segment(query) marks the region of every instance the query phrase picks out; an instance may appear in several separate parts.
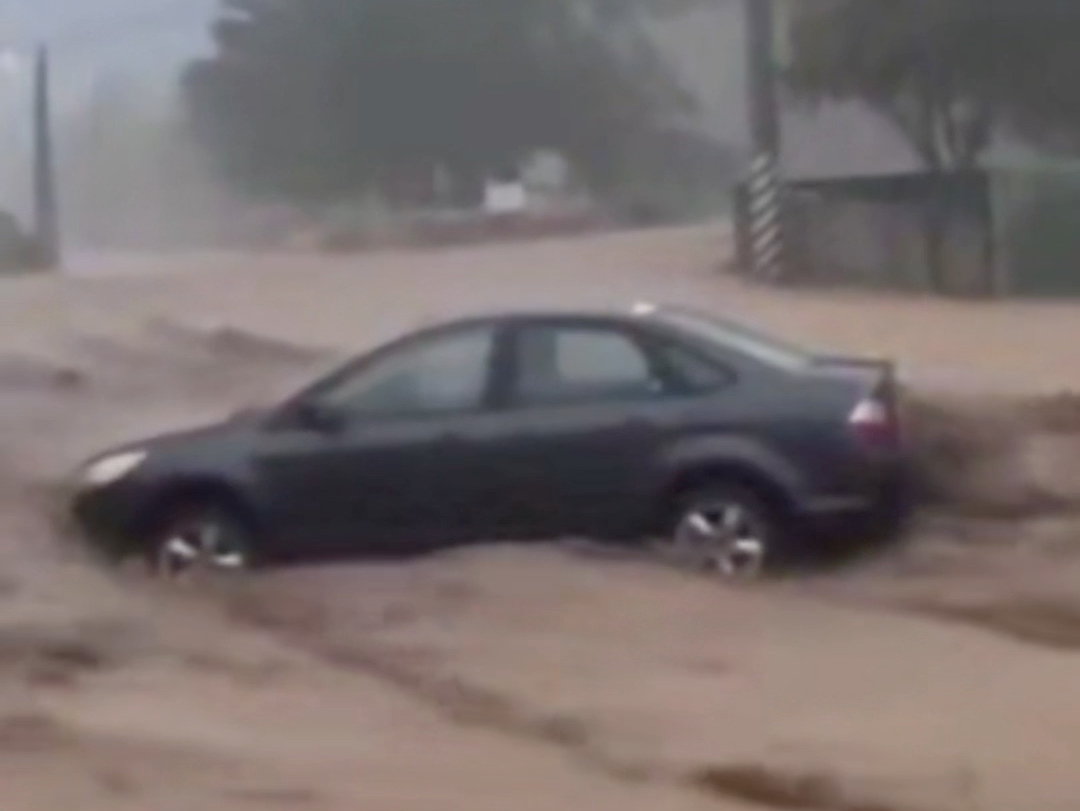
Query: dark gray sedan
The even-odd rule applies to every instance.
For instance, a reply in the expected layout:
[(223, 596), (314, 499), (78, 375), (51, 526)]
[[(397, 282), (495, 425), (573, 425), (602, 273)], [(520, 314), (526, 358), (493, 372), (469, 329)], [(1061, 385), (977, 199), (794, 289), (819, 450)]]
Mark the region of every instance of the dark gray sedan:
[(424, 328), (355, 358), (278, 405), (202, 428), (140, 440), (102, 453), (81, 468), (72, 510), (85, 533), (113, 554), (142, 556), (163, 576), (207, 568), (238, 569), (261, 563), (319, 556), (415, 552), (487, 539), (524, 540), (573, 536), (620, 543), (658, 542), (684, 559), (730, 577), (751, 577), (796, 555), (813, 555), (823, 536), (897, 512), (904, 481), (904, 456), (892, 366), (886, 362), (817, 355), (727, 320), (683, 309), (639, 304), (629, 312), (533, 312), (472, 317)]

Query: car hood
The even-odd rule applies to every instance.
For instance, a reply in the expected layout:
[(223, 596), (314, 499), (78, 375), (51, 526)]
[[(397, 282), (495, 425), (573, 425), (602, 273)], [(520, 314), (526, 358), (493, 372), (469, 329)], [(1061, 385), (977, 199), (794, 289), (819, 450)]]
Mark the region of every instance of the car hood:
[(162, 435), (159, 439), (163, 441), (180, 440), (186, 441), (206, 437), (216, 437), (237, 432), (243, 432), (256, 428), (261, 424), (267, 413), (266, 409), (256, 408), (245, 408), (231, 414), (223, 419)]
[(241, 442), (249, 438), (254, 430), (261, 424), (266, 411), (262, 409), (245, 409), (220, 420), (187, 428), (144, 437), (131, 441), (97, 454), (93, 458), (99, 458), (114, 453), (140, 449), (155, 452), (191, 451), (196, 452), (208, 445), (227, 444), (234, 442)]

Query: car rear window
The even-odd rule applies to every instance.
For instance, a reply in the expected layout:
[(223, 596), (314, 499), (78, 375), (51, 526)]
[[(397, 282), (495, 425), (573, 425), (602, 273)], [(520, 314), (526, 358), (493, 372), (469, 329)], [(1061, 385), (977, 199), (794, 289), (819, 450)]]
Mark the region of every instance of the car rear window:
[(733, 383), (735, 379), (734, 374), (716, 361), (691, 350), (682, 344), (673, 342), (664, 342), (660, 348), (663, 357), (680, 383), (694, 393), (703, 393), (715, 391)]
[(802, 369), (813, 363), (813, 355), (802, 348), (735, 321), (693, 311), (679, 310), (660, 310), (656, 316), (659, 320), (687, 333), (724, 346), (768, 365), (791, 370)]

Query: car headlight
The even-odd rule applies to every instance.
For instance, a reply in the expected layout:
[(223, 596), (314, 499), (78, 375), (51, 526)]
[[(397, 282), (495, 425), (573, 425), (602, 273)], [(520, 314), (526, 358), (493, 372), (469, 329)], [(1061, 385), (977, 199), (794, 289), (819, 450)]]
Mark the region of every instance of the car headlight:
[(93, 461), (84, 469), (81, 477), (85, 483), (95, 486), (102, 486), (110, 484), (128, 475), (140, 465), (147, 457), (147, 452), (142, 450), (133, 450), (112, 454)]

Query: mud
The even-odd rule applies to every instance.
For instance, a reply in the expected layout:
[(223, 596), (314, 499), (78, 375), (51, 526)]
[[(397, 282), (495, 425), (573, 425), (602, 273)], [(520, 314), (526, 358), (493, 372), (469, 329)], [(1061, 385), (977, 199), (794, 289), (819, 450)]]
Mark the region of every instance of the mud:
[[(6, 809), (117, 808), (506, 809), (695, 809), (800, 808), (836, 811), (982, 811), (1068, 808), (1076, 796), (1075, 762), (1080, 716), (1070, 696), (1080, 672), (1080, 554), (1079, 397), (1055, 392), (1080, 384), (1058, 341), (1080, 331), (1072, 312), (1041, 310), (1024, 349), (992, 346), (1003, 324), (1032, 318), (1027, 305), (960, 308), (929, 303), (747, 290), (712, 276), (718, 235), (685, 231), (338, 263), (327, 260), (225, 260), (162, 277), (19, 283), (0, 293), (9, 350), (0, 359), (0, 768)], [(212, 418), (278, 396), (355, 348), (428, 317), (501, 304), (622, 302), (650, 297), (712, 303), (833, 348), (891, 354), (914, 372), (905, 413), (918, 446), (925, 507), (904, 543), (844, 568), (749, 589), (728, 588), (635, 558), (599, 555), (582, 546), (494, 544), (408, 561), (285, 569), (191, 593), (162, 589), (131, 572), (109, 570), (57, 532), (48, 515), (55, 486), (82, 457), (112, 442)], [(973, 384), (938, 386), (924, 370), (958, 362), (966, 354)], [(953, 337), (949, 346), (920, 338), (933, 329)], [(1055, 357), (1061, 360), (1048, 393), (1042, 384)]]
[(1080, 510), (1080, 460), (1074, 455), (1080, 435), (1080, 413), (1072, 397), (934, 397), (911, 392), (905, 411), (905, 425), (915, 456), (920, 498), (924, 505), (949, 514), (969, 517), (1022, 519), (1074, 513)]

